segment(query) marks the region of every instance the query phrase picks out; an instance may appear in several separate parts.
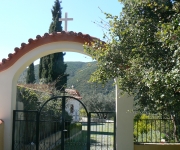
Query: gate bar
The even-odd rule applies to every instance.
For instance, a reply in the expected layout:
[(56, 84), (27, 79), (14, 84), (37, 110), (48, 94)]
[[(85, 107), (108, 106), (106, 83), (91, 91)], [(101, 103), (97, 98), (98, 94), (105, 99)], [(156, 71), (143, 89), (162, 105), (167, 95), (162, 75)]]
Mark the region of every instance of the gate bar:
[[(21, 121), (21, 119), (17, 118), (16, 120), (16, 114), (19, 112), (24, 112), (22, 113), (27, 112), (35, 112), (36, 114), (36, 118), (40, 116), (38, 116), (38, 111), (34, 110), (13, 110), (13, 126), (12, 131), (13, 129), (12, 134), (12, 150), (14, 150), (15, 142), (15, 124), (16, 126), (15, 122), (17, 121)], [(39, 135), (37, 138), (37, 134), (40, 134), (36, 132), (36, 150), (39, 150)], [(36, 120), (36, 127), (40, 128), (39, 127), (39, 122), (40, 121)], [(38, 149), (37, 147), (38, 144)]]
[(13, 110), (13, 126), (12, 139), (12, 150), (14, 150), (14, 143), (15, 137), (14, 139), (15, 133), (15, 116), (16, 112), (17, 111)]
[(116, 127), (116, 123), (117, 125), (116, 120), (116, 112), (114, 112), (114, 150), (116, 150), (116, 130), (117, 132)]
[(87, 150), (90, 150), (90, 133), (91, 125), (90, 127), (91, 123), (91, 113), (89, 113), (87, 114), (88, 118), (88, 126), (87, 131), (88, 129), (87, 134)]
[(65, 97), (62, 97), (62, 123), (61, 136), (61, 149), (64, 150), (64, 139), (65, 135), (64, 137), (65, 123)]
[(87, 143), (87, 150), (90, 150), (90, 144), (91, 146), (90, 140), (90, 136), (91, 122), (91, 113), (97, 113), (95, 114), (104, 113), (110, 113), (114, 114), (114, 136), (113, 140), (114, 138), (113, 143), (114, 143), (113, 150), (116, 150), (116, 112), (111, 112), (107, 111), (105, 112), (89, 112), (88, 115), (88, 129), (87, 134), (88, 132)]
[(40, 115), (38, 110), (36, 113), (36, 150), (39, 150), (39, 115)]

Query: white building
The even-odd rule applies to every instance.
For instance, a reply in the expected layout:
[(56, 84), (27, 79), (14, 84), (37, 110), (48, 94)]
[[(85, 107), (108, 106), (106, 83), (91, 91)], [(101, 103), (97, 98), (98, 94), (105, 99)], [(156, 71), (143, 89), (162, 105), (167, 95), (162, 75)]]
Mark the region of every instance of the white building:
[[(80, 115), (79, 117), (80, 113), (80, 105), (81, 105), (79, 101), (77, 101), (82, 99), (83, 98), (79, 95), (81, 94), (76, 90), (72, 88), (73, 89), (65, 89), (65, 93), (66, 92), (68, 96), (71, 96), (75, 98), (76, 99), (71, 98), (67, 100), (69, 101), (66, 103), (66, 110), (69, 114), (70, 115), (73, 117), (73, 121), (76, 122), (80, 120)], [(79, 100), (76, 100), (77, 99)]]

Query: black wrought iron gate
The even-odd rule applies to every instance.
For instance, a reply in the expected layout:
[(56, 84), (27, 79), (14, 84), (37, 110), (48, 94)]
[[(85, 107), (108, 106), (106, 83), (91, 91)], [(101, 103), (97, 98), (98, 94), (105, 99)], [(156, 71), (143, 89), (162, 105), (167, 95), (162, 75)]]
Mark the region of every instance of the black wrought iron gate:
[(90, 149), (93, 150), (116, 150), (116, 116), (115, 112), (89, 112), (88, 127), (89, 127), (88, 132), (90, 144)]
[(88, 112), (84, 104), (80, 100), (70, 96), (58, 96), (52, 98), (48, 100), (43, 104), (39, 110), (35, 111), (13, 110), (13, 125), (12, 146), (12, 150), (97, 150), (115, 150), (115, 130), (116, 118), (114, 112)]

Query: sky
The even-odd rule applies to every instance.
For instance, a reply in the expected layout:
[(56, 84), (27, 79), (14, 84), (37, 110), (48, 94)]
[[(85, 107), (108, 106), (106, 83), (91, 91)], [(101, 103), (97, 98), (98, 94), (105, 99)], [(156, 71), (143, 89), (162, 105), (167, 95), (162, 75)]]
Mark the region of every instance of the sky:
[[(48, 32), (50, 24), (52, 20), (52, 16), (51, 11), (52, 7), (54, 4), (54, 0), (11, 0), (7, 1), (1, 1), (0, 8), (1, 13), (0, 14), (0, 63), (3, 58), (8, 58), (8, 53), (14, 53), (14, 47), (21, 47), (21, 43), (28, 43), (28, 39), (31, 38), (35, 39), (37, 35), (44, 35), (44, 33)], [(109, 13), (113, 15), (119, 15), (123, 6), (116, 0), (62, 0), (61, 6), (62, 8), (62, 18), (65, 17), (65, 12), (69, 13), (68, 14), (68, 18), (73, 18), (73, 21), (68, 21), (68, 31), (81, 32), (84, 34), (88, 34), (98, 38), (102, 40), (104, 29), (93, 22), (98, 22), (102, 20), (100, 19), (106, 20), (104, 15), (101, 11)], [(71, 53), (67, 52), (64, 58), (64, 61), (76, 61), (89, 62), (93, 60), (88, 56), (76, 53)], [(64, 29), (64, 22), (62, 22), (62, 26)], [(38, 63), (38, 61), (35, 62)]]

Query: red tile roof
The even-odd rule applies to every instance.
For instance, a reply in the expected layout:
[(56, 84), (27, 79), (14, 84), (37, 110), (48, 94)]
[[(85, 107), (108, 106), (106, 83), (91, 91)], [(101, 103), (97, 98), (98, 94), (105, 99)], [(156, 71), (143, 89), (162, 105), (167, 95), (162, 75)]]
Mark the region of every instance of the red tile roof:
[(76, 98), (80, 100), (81, 99), (83, 98), (81, 97), (79, 92), (77, 90), (73, 89), (65, 89), (65, 93), (66, 92), (71, 96)]
[(42, 36), (38, 35), (37, 34), (36, 39), (29, 39), (27, 45), (26, 43), (22, 43), (20, 48), (17, 47), (13, 50), (16, 52), (9, 54), (7, 59), (3, 58), (2, 61), (1, 63), (0, 61), (0, 72), (1, 72), (7, 69), (13, 65), (17, 60), (27, 53), (39, 46), (50, 43), (54, 42), (63, 41), (67, 41), (76, 42), (84, 44), (87, 43), (92, 44), (90, 43), (94, 40), (100, 40), (87, 34), (82, 34), (81, 32), (77, 33), (72, 31), (68, 32), (63, 31), (61, 32), (57, 32), (50, 34), (46, 33)]

